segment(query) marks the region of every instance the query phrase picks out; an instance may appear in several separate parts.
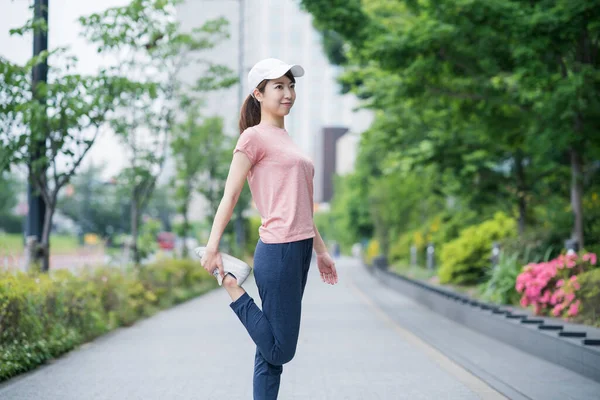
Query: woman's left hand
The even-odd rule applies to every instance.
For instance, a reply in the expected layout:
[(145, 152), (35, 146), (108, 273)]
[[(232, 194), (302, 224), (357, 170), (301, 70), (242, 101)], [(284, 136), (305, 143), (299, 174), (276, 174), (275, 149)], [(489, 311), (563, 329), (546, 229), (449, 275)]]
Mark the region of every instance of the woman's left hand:
[(335, 267), (335, 263), (327, 251), (321, 254), (317, 254), (317, 263), (321, 278), (324, 282), (333, 285), (337, 283), (338, 279), (337, 272)]

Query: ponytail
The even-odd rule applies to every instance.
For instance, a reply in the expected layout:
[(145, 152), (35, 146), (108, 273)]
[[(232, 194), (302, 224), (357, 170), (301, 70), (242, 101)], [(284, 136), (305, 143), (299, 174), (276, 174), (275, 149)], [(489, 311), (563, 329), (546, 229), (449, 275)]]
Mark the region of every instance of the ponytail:
[(244, 132), (247, 128), (258, 125), (261, 121), (261, 109), (260, 102), (255, 98), (251, 95), (249, 95), (244, 102), (241, 109), (240, 116), (239, 124), (240, 134)]
[[(240, 134), (244, 132), (248, 128), (260, 124), (261, 120), (261, 106), (259, 101), (253, 96), (249, 95), (244, 102), (241, 109), (239, 124)], [(260, 92), (264, 94), (266, 86), (268, 80), (264, 80), (256, 87)], [(291, 70), (286, 72), (285, 76), (286, 76), (294, 83), (296, 82)]]

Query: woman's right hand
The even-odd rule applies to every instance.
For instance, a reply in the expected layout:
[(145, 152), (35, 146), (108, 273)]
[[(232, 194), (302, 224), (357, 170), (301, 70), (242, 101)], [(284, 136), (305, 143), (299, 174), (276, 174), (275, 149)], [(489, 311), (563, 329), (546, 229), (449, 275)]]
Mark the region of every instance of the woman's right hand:
[(213, 275), (215, 269), (218, 269), (220, 274), (221, 278), (224, 278), (224, 271), (222, 259), (220, 252), (217, 250), (210, 250), (207, 248), (200, 262), (204, 269), (212, 275)]

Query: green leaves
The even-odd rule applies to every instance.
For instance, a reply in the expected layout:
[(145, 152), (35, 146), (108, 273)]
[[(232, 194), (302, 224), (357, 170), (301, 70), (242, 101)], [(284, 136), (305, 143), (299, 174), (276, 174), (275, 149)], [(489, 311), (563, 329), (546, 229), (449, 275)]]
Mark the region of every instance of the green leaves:
[[(548, 201), (548, 193), (568, 199), (570, 180), (560, 167), (569, 161), (569, 154), (581, 155), (583, 166), (572, 165), (574, 173), (600, 157), (600, 143), (597, 131), (600, 126), (600, 65), (598, 36), (600, 32), (600, 3), (587, 1), (541, 2), (461, 0), (453, 1), (364, 0), (345, 3), (317, 0), (303, 0), (302, 4), (313, 16), (316, 27), (322, 31), (325, 45), (331, 60), (343, 64), (344, 72), (340, 79), (343, 91), (353, 93), (364, 101), (362, 105), (375, 111), (376, 118), (370, 129), (364, 133), (355, 177), (364, 195), (359, 196), (364, 205), (370, 201), (366, 193), (380, 190), (380, 220), (371, 215), (376, 227), (406, 232), (412, 221), (398, 222), (393, 215), (412, 203), (401, 196), (394, 204), (378, 185), (401, 185), (406, 177), (426, 168), (444, 184), (440, 192), (458, 199), (460, 205), (474, 209), (483, 217), (493, 209), (505, 210), (529, 223), (537, 223), (530, 215), (531, 209)], [(572, 210), (580, 208), (581, 199), (574, 198)], [(576, 212), (574, 220), (582, 219)], [(584, 182), (579, 177), (572, 182)], [(426, 190), (422, 197), (431, 196)]]

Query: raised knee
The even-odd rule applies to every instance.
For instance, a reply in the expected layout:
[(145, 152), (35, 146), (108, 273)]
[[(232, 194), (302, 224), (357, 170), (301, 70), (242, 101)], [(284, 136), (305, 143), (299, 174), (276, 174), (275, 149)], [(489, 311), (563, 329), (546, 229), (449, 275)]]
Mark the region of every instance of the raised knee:
[(283, 365), (289, 362), (294, 358), (295, 354), (295, 349), (291, 349), (291, 350), (284, 351), (280, 351), (273, 355), (270, 360), (267, 360), (270, 364), (275, 365)]
[(294, 358), (295, 354), (295, 349), (293, 350), (288, 352), (283, 355), (281, 363), (282, 365), (285, 364), (289, 362)]

